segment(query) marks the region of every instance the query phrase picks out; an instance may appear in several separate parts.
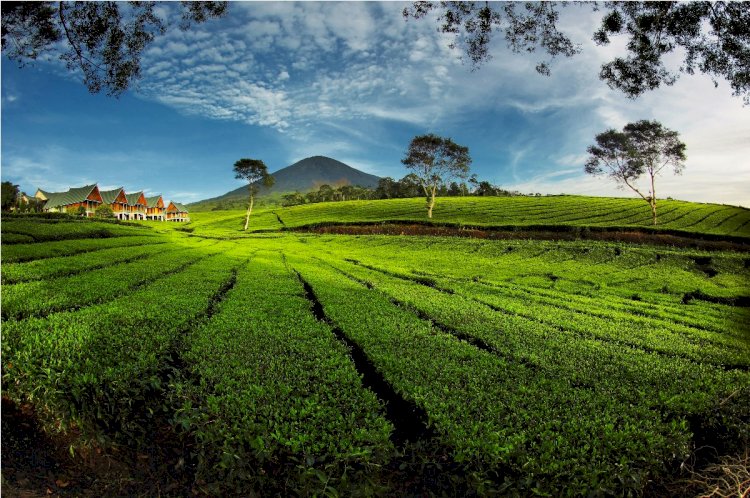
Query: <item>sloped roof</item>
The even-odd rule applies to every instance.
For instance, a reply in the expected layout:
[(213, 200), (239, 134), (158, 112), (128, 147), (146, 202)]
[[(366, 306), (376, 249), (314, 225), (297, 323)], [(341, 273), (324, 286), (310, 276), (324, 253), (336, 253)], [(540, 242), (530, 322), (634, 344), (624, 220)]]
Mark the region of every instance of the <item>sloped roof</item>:
[(126, 197), (129, 205), (134, 205), (138, 204), (138, 202), (143, 193), (142, 191), (130, 194), (126, 194)]
[(55, 193), (42, 191), (47, 199), (47, 201), (44, 207), (47, 209), (60, 207), (72, 204), (84, 202), (91, 193), (96, 188), (96, 184), (75, 188), (71, 188), (66, 192)]
[(169, 205), (174, 207), (176, 212), (189, 212), (187, 208), (183, 205), (179, 203), (172, 201)]
[(157, 206), (158, 201), (161, 197), (161, 195), (156, 195), (158, 196), (146, 197), (147, 207), (152, 208), (158, 207)]
[(39, 193), (40, 194), (46, 199), (47, 199), (54, 193), (52, 192), (45, 191), (41, 189), (37, 189), (37, 192), (35, 193), (35, 197), (37, 197)]
[(114, 203), (119, 194), (124, 189), (122, 187), (113, 190), (105, 191), (100, 191), (100, 195), (101, 195), (104, 203), (109, 204)]

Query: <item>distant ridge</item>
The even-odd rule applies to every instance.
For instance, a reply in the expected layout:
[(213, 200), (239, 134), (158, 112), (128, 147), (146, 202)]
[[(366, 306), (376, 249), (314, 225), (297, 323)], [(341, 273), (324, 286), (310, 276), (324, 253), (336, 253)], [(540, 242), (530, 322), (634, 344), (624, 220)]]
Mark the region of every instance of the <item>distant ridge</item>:
[[(372, 188), (377, 186), (380, 177), (363, 172), (335, 159), (323, 156), (313, 156), (301, 160), (291, 165), (272, 173), (276, 183), (270, 189), (262, 188), (260, 194), (268, 194), (298, 191), (304, 193), (312, 190), (316, 190), (322, 185), (327, 184), (335, 187), (345, 185), (355, 185)], [(247, 199), (247, 186), (242, 186), (221, 196), (192, 203), (193, 206), (204, 203), (228, 202)]]

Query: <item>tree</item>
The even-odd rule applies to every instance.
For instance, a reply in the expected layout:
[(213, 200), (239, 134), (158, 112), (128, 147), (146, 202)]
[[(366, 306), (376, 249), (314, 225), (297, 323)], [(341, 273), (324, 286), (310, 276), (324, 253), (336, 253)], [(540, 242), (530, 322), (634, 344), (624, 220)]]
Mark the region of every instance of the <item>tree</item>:
[(299, 192), (292, 193), (286, 194), (282, 196), (282, 206), (285, 207), (304, 204), (305, 202), (305, 197)]
[[(636, 98), (645, 92), (676, 81), (677, 73), (694, 74), (696, 70), (709, 75), (714, 79), (727, 79), (735, 96), (742, 96), (746, 105), (750, 103), (750, 67), (747, 62), (750, 55), (750, 2), (712, 2), (607, 2), (603, 8), (605, 12), (601, 25), (592, 38), (599, 45), (608, 45), (613, 34), (628, 36), (626, 57), (617, 56), (603, 65), (599, 75), (611, 88), (621, 90), (630, 98)], [(445, 2), (418, 1), (402, 11), (405, 18), (422, 19), (432, 10), (438, 10), (439, 31), (456, 35), (451, 48), (460, 47), (476, 69), (491, 58), (489, 47), (493, 34), (502, 33), (513, 53), (533, 52), (539, 47), (553, 58), (557, 56), (571, 57), (580, 52), (580, 48), (558, 29), (558, 5), (554, 2)], [(677, 72), (668, 70), (663, 61), (664, 56), (679, 49), (685, 57)], [(549, 75), (549, 63), (541, 62), (536, 66), (539, 73)]]
[(19, 186), (12, 183), (8, 181), (3, 181), (0, 185), (1, 188), (0, 193), (0, 203), (2, 211), (8, 211), (17, 204), (18, 197), (19, 193)]
[(468, 148), (456, 144), (449, 138), (444, 138), (431, 134), (427, 135), (417, 136), (411, 141), (405, 157), (402, 162), (407, 168), (412, 170), (416, 176), (427, 198), (427, 210), (428, 218), (432, 218), (432, 213), (435, 203), (436, 193), (439, 187), (452, 178), (467, 178), (471, 161)]
[(375, 193), (376, 198), (381, 199), (386, 199), (395, 198), (399, 196), (398, 187), (398, 183), (393, 178), (389, 177), (384, 177), (379, 179), (378, 184), (376, 188)]
[(413, 173), (411, 173), (406, 175), (397, 182), (397, 187), (398, 193), (397, 197), (402, 198), (408, 198), (417, 197), (424, 194), (419, 177)]
[(488, 181), (480, 181), (478, 185), (476, 190), (474, 191), (474, 195), (479, 196), (495, 196), (499, 195), (499, 189), (497, 188)]
[[(81, 71), (84, 83), (92, 94), (104, 90), (110, 96), (119, 96), (131, 86), (141, 75), (140, 57), (156, 37), (166, 32), (165, 23), (154, 12), (155, 2), (108, 2), (2, 2), (2, 51), (22, 66), (43, 56), (56, 55), (65, 62), (70, 71)], [(193, 23), (202, 23), (209, 19), (220, 17), (226, 12), (226, 2), (182, 2), (183, 13), (180, 28), (187, 31)]]
[(18, 201), (18, 211), (25, 213), (32, 212), (39, 213), (43, 211), (43, 207), (46, 201), (43, 201), (32, 196), (30, 196), (25, 193), (22, 193), (17, 197)]
[(341, 200), (343, 201), (350, 200), (354, 200), (360, 194), (359, 187), (351, 185), (343, 185), (338, 189), (341, 194)]
[[(494, 30), (503, 33), (510, 49), (515, 53), (534, 52), (539, 45), (553, 58), (559, 55), (571, 56), (581, 51), (565, 34), (557, 30), (556, 24), (559, 16), (555, 2), (505, 2), (497, 4), (462, 1), (440, 2), (418, 1), (403, 10), (403, 18), (421, 19), (434, 9), (439, 9), (440, 31), (456, 35), (454, 41), (448, 46), (452, 49), (460, 47), (468, 58), (474, 70), (493, 57), (489, 51), (489, 44)], [(541, 74), (550, 75), (548, 62), (540, 62), (535, 69)]]
[[(655, 178), (664, 170), (670, 168), (677, 174), (681, 174), (684, 168), (686, 145), (679, 140), (678, 133), (668, 129), (656, 121), (641, 120), (635, 123), (628, 123), (620, 133), (614, 129), (610, 129), (596, 136), (596, 145), (589, 146), (587, 150), (590, 155), (585, 165), (585, 172), (593, 175), (606, 174), (622, 188), (626, 186), (635, 192), (651, 206), (653, 224), (657, 225), (657, 207), (655, 187)], [(648, 177), (650, 191), (645, 196), (635, 183), (644, 173)]]
[(76, 214), (77, 216), (86, 217), (87, 215), (87, 211), (85, 206), (81, 205), (76, 209)]
[(335, 194), (333, 187), (327, 184), (324, 184), (319, 187), (318, 192), (317, 199), (318, 197), (318, 202), (329, 202), (334, 200)]
[(111, 207), (108, 205), (103, 204), (98, 207), (95, 212), (95, 217), (100, 218), (107, 218), (107, 219), (115, 217), (114, 213)]
[(235, 178), (246, 180), (248, 183), (249, 202), (246, 214), (246, 218), (243, 230), (247, 230), (254, 202), (254, 198), (257, 193), (260, 186), (271, 187), (275, 180), (273, 176), (268, 173), (267, 167), (262, 160), (243, 158), (235, 162), (233, 170), (235, 174)]
[(609, 5), (609, 12), (604, 16), (601, 26), (594, 36), (595, 42), (600, 45), (609, 45), (611, 35), (625, 34), (629, 37), (626, 57), (616, 57), (602, 66), (600, 76), (611, 88), (622, 90), (629, 98), (635, 98), (649, 90), (657, 89), (662, 84), (671, 85), (677, 80), (677, 73), (667, 70), (662, 57), (678, 49), (684, 50), (684, 60), (678, 72), (693, 74), (697, 70), (710, 76), (717, 86), (717, 78), (727, 79), (735, 96), (742, 96), (746, 105), (750, 102), (750, 2), (617, 2)]
[(467, 185), (464, 182), (458, 183), (454, 181), (449, 184), (447, 195), (450, 196), (465, 196), (469, 193)]

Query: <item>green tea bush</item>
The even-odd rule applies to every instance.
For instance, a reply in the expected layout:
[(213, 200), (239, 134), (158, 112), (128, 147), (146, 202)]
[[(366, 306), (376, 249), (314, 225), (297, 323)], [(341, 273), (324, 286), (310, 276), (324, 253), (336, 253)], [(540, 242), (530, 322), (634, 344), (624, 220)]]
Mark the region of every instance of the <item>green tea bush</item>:
[(157, 413), (169, 411), (165, 372), (183, 333), (202, 318), (215, 295), (230, 275), (236, 260), (221, 255), (201, 260), (182, 271), (108, 303), (89, 307), (76, 312), (56, 313), (48, 317), (6, 322), (3, 326), (2, 358), (3, 362), (2, 378), (4, 395), (14, 400), (33, 403), (49, 431), (67, 430), (74, 426), (81, 433), (83, 442), (96, 441), (100, 444), (119, 443), (139, 446), (152, 436), (150, 422)]
[(246, 494), (252, 489), (259, 493), (301, 494), (362, 491), (382, 463), (388, 459), (393, 449), (388, 437), (392, 427), (381, 415), (381, 407), (372, 392), (364, 389), (344, 347), (336, 341), (328, 327), (314, 318), (310, 311), (310, 303), (302, 297), (300, 283), (284, 266), (277, 255), (255, 257), (237, 274), (237, 283), (208, 322), (189, 336), (185, 358), (192, 378), (200, 380), (194, 384), (187, 384), (179, 391), (182, 405), (174, 419), (198, 442), (198, 477), (217, 494), (230, 492)]

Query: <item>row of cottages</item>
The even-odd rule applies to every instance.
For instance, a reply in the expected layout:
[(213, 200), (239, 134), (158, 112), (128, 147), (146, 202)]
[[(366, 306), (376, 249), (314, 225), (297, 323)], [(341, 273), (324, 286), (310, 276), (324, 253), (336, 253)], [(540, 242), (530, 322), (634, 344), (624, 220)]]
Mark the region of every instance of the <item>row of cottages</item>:
[(190, 221), (188, 209), (182, 204), (171, 202), (166, 207), (161, 195), (146, 197), (143, 192), (127, 194), (122, 187), (114, 190), (102, 191), (101, 192), (96, 184), (77, 188), (71, 188), (66, 192), (48, 192), (41, 189), (37, 190), (35, 197), (44, 202), (43, 211), (48, 212), (56, 212), (77, 214), (83, 206), (87, 217), (92, 217), (99, 206), (106, 205), (110, 206), (116, 218), (120, 220), (144, 220), (185, 222)]

